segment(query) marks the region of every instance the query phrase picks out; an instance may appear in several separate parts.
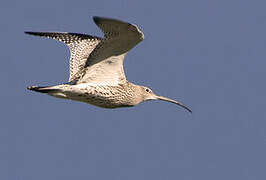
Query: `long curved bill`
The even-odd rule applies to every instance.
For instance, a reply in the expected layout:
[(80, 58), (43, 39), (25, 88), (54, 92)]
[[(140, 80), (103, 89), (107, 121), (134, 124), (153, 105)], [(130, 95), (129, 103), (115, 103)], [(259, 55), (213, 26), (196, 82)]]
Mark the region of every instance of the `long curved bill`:
[(182, 107), (191, 113), (193, 112), (187, 107), (181, 103), (171, 99), (161, 96), (156, 96), (156, 99), (169, 102), (176, 104)]

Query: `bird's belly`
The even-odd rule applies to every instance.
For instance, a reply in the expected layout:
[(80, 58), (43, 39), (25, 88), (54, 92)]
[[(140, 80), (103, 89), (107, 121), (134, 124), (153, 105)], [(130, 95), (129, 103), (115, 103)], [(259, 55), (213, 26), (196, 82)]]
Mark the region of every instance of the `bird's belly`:
[(115, 95), (111, 95), (108, 93), (96, 93), (98, 94), (87, 92), (70, 92), (72, 93), (67, 93), (68, 98), (73, 100), (83, 102), (100, 107), (105, 108), (113, 108), (126, 107), (130, 107), (133, 105), (130, 105), (125, 101), (124, 100), (119, 98)]

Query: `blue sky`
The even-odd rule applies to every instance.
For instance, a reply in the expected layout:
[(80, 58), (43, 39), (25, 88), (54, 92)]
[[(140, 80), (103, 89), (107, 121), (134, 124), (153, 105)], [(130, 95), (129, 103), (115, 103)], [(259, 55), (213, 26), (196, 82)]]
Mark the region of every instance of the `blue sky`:
[[(107, 0), (87, 1), (55, 1), (51, 0), (41, 1), (5, 1), (1, 2), (0, 10), (1, 52), (0, 75), (1, 79), (0, 162), (0, 179), (43, 180), (85, 180), (89, 179), (144, 180), (178, 179), (191, 180), (222, 180), (226, 179), (257, 180), (266, 179), (266, 130), (265, 92), (266, 62), (266, 2), (257, 0), (252, 1), (246, 0), (209, 0), (147, 1), (137, 0), (131, 1), (121, 0), (111, 1)], [(86, 33), (101, 36), (103, 35), (91, 19), (95, 15), (115, 18), (137, 24), (145, 35), (145, 39), (127, 54), (124, 65), (128, 81), (151, 87), (155, 93), (181, 101), (193, 110), (193, 115), (179, 107), (169, 103), (152, 101), (143, 103), (133, 108), (115, 109), (102, 109), (83, 103), (58, 99), (25, 90), (28, 85), (51, 85), (66, 82), (68, 78), (68, 49), (62, 44), (52, 40), (28, 36), (23, 31), (60, 31)]]

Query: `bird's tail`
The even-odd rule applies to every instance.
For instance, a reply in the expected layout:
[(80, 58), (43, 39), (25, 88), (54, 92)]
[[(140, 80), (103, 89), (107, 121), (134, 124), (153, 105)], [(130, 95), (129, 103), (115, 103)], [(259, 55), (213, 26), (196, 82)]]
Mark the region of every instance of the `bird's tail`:
[(52, 93), (58, 91), (58, 89), (54, 89), (53, 86), (46, 86), (42, 87), (34, 86), (30, 86), (26, 88), (29, 90), (34, 91), (42, 93)]

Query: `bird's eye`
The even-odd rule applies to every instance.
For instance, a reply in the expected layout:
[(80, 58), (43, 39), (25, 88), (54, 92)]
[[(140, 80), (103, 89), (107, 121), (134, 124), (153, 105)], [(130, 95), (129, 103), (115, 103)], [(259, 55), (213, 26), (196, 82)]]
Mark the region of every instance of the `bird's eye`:
[(151, 91), (147, 88), (146, 87), (146, 92), (150, 92)]

